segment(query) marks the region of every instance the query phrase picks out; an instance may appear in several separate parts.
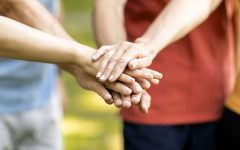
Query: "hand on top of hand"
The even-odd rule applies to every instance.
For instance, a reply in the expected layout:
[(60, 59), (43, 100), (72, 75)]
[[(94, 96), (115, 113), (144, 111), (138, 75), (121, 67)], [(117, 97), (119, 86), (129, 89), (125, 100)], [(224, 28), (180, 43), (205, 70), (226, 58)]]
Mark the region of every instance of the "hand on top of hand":
[(92, 59), (96, 62), (96, 61), (100, 61), (100, 64), (98, 68), (98, 72), (96, 77), (103, 81), (110, 80), (108, 81), (112, 82), (116, 81), (121, 74), (125, 70), (127, 66), (132, 70), (137, 69), (145, 68), (151, 65), (152, 61), (155, 56), (153, 53), (153, 49), (149, 46), (146, 44), (141, 43), (137, 43), (123, 42), (124, 43), (108, 46), (102, 46), (94, 55)]
[(148, 47), (141, 44), (135, 43), (126, 42), (117, 45), (109, 46), (103, 46), (97, 51), (93, 57), (93, 62), (97, 63), (96, 76), (105, 88), (107, 88), (109, 93), (111, 94), (111, 99), (107, 100), (105, 99), (106, 103), (113, 104), (117, 107), (124, 108), (130, 108), (132, 104), (137, 104), (142, 112), (147, 113), (150, 106), (151, 96), (145, 91), (150, 87), (151, 83), (157, 85), (162, 78), (162, 74), (156, 71), (146, 68), (151, 64), (154, 57), (150, 49), (147, 50)]

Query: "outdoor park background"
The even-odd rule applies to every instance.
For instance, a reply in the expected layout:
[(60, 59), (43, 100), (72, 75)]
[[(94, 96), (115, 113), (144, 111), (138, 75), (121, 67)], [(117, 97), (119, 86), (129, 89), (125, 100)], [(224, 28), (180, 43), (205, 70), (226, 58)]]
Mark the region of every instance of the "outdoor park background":
[[(121, 121), (118, 115), (117, 109), (112, 106), (108, 106), (104, 103), (102, 99), (95, 94), (91, 92), (86, 91), (80, 88), (72, 77), (66, 73), (64, 73), (64, 80), (69, 99), (62, 126), (64, 137), (66, 150), (122, 150), (122, 143), (121, 134), (122, 126)], [(93, 0), (62, 0), (64, 9), (64, 25), (69, 33), (78, 41), (84, 44), (95, 47), (94, 39), (93, 37), (91, 20), (92, 16), (92, 10)]]

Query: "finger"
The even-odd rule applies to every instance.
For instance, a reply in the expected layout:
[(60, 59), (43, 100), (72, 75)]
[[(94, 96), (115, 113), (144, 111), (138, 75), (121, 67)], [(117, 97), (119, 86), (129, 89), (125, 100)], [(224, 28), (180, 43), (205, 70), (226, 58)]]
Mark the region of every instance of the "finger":
[(121, 74), (119, 78), (118, 77), (118, 81), (120, 81), (124, 83), (128, 83), (131, 84), (135, 82), (135, 79), (130, 76), (126, 74)]
[(112, 99), (110, 100), (105, 100), (105, 103), (109, 105), (113, 104), (114, 100)]
[(114, 105), (119, 108), (122, 107), (123, 103), (121, 99), (119, 94), (113, 91), (112, 90), (113, 102), (114, 100)]
[(110, 51), (106, 53), (101, 60), (98, 70), (98, 72), (96, 76), (97, 78), (103, 81), (104, 81), (105, 78), (103, 74), (104, 71), (109, 62), (109, 61), (112, 56), (114, 52), (115, 51)]
[(138, 93), (140, 94), (132, 94), (131, 97), (131, 103), (135, 104), (139, 104), (141, 97), (142, 93)]
[(146, 79), (142, 79), (138, 78), (137, 80), (136, 78), (136, 82), (138, 82), (143, 89), (149, 89), (151, 87), (151, 83), (147, 80)]
[(159, 84), (159, 80), (157, 79), (151, 79), (150, 82), (155, 85), (158, 85)]
[[(108, 64), (105, 69), (103, 73), (103, 76), (107, 79), (109, 79), (109, 81), (114, 82), (115, 80), (113, 81), (114, 76), (113, 76), (112, 72), (114, 69), (114, 68), (119, 61), (119, 60), (123, 59), (121, 58), (123, 54), (124, 54), (127, 49), (129, 45), (130, 44), (125, 44), (125, 42), (122, 44), (117, 47), (116, 47), (115, 51), (115, 55), (114, 53), (113, 55), (109, 60)], [(119, 77), (118, 75), (117, 79)]]
[(105, 102), (109, 104), (113, 102), (112, 97), (108, 90), (102, 85), (103, 84), (97, 83), (93, 84), (95, 83), (91, 84), (95, 87), (93, 90), (95, 92), (104, 99)]
[(123, 84), (119, 82), (113, 82), (115, 83), (108, 82), (104, 82), (104, 84), (106, 87), (106, 88), (121, 94), (122, 95), (129, 95), (133, 92), (132, 91), (130, 88)]
[(147, 92), (143, 92), (142, 94), (141, 101), (139, 106), (141, 111), (144, 113), (148, 113), (148, 112), (150, 105), (151, 101), (151, 97)]
[(162, 79), (163, 78), (163, 74), (157, 71), (150, 69), (146, 68), (142, 68), (144, 69), (140, 69), (146, 72), (148, 72), (152, 74), (153, 74), (154, 78), (157, 79)]
[(133, 70), (128, 69), (124, 71), (124, 73), (134, 78), (136, 78), (149, 79), (147, 80), (153, 79), (154, 76), (151, 72), (142, 70), (141, 69)]
[(138, 55), (134, 53), (137, 53), (131, 48), (133, 47), (129, 47), (123, 55), (118, 59), (117, 58), (117, 62), (115, 66), (112, 71), (111, 78), (111, 80), (108, 80), (112, 82), (116, 81), (116, 80), (123, 72), (126, 68), (129, 62), (137, 56)]
[(152, 60), (150, 56), (149, 57), (145, 57), (136, 59), (133, 60), (128, 63), (128, 67), (133, 70), (134, 69), (139, 69), (148, 67), (152, 64)]
[(99, 48), (93, 56), (92, 59), (94, 61), (96, 61), (100, 58), (106, 53), (114, 47), (115, 46), (110, 45), (108, 46), (104, 46), (100, 47), (100, 50)]
[(127, 95), (121, 95), (122, 100), (123, 104), (122, 106), (125, 108), (130, 108), (131, 106), (130, 95), (126, 96)]
[(111, 71), (112, 71), (116, 63), (116, 61), (115, 61), (111, 58), (110, 57), (108, 64), (107, 63), (106, 67), (103, 72), (100, 78), (101, 81), (103, 82), (107, 80), (108, 78), (110, 79), (113, 77), (109, 75), (111, 75)]
[(137, 94), (142, 92), (142, 88), (139, 83), (135, 82), (130, 84), (126, 83), (125, 85), (126, 85), (131, 89), (133, 93)]

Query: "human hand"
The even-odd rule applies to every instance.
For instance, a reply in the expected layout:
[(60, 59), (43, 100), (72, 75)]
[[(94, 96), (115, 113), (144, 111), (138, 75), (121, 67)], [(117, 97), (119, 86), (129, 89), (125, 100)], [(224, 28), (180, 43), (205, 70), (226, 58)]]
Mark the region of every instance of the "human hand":
[(108, 89), (111, 90), (113, 90), (121, 94), (122, 95), (129, 95), (133, 92), (132, 91), (130, 88), (119, 82), (116, 82), (112, 83), (108, 82), (102, 83), (98, 81), (95, 77), (88, 74), (79, 67), (77, 66), (73, 66), (71, 70), (72, 70), (71, 73), (75, 78), (78, 84), (83, 88), (87, 90), (93, 91), (95, 92), (104, 99), (107, 104), (111, 104), (113, 101), (111, 93), (109, 93)]
[[(139, 109), (144, 113), (148, 113), (148, 111), (150, 107), (151, 99), (151, 97), (144, 89), (143, 92), (129, 96), (125, 96), (118, 94), (120, 93), (112, 92), (113, 100), (114, 105), (119, 108), (129, 108), (131, 107), (131, 103), (136, 104), (134, 105), (138, 105)], [(132, 101), (135, 99), (135, 102)]]
[[(124, 42), (123, 43), (115, 45), (109, 46), (103, 46), (96, 52), (92, 58), (95, 62), (101, 58), (100, 63), (100, 65), (98, 69), (97, 77), (101, 76), (100, 77), (101, 81), (106, 81), (107, 79), (112, 82), (114, 82), (121, 74), (126, 68), (127, 66), (131, 69), (135, 69), (149, 67), (147, 66), (151, 65), (152, 61), (155, 56), (152, 51), (151, 47), (148, 45), (140, 43), (136, 43)], [(136, 59), (138, 60), (133, 60)]]

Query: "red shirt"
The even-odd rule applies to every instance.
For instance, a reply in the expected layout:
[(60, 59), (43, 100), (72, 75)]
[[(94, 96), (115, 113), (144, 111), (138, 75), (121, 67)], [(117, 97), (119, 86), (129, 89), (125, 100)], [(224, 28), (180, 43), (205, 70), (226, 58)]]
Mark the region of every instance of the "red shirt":
[[(231, 18), (231, 10), (228, 9), (230, 5), (227, 5), (223, 2), (211, 16), (203, 23), (182, 39), (172, 44), (159, 53), (152, 64), (151, 68), (163, 73), (164, 77), (158, 86), (152, 86), (148, 93), (152, 96), (152, 102), (150, 112), (146, 115), (141, 113), (136, 106), (130, 109), (123, 109), (121, 112), (122, 117), (127, 121), (144, 124), (176, 124), (201, 123), (215, 121), (220, 117), (223, 106), (224, 100), (229, 91), (232, 82), (228, 79), (233, 79), (234, 75), (233, 56), (233, 38)], [(142, 35), (167, 4), (170, 0), (128, 0), (125, 9), (125, 24), (129, 42), (133, 41)], [(178, 21), (182, 21), (180, 17)]]

